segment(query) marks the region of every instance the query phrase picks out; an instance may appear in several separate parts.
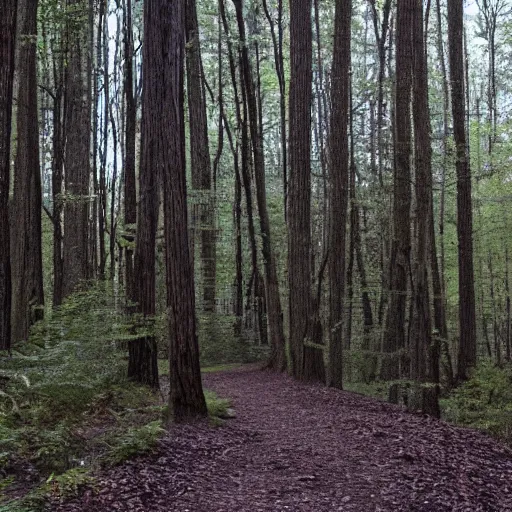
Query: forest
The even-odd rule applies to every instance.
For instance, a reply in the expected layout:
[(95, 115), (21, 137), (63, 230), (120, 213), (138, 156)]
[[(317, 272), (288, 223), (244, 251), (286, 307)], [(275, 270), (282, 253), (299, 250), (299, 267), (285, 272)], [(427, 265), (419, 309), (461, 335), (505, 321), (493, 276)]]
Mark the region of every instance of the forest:
[(512, 511), (512, 213), (512, 76), (508, 64), (512, 50), (512, 1), (506, 0), (51, 0), (0, 0), (0, 512), (136, 510), (142, 512), (175, 511)]

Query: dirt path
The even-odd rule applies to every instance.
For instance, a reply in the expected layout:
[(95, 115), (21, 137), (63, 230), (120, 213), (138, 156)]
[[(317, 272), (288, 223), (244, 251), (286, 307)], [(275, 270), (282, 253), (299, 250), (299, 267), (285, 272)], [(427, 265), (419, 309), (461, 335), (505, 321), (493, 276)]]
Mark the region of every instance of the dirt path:
[(204, 425), (174, 426), (155, 456), (130, 462), (102, 476), (98, 486), (99, 494), (87, 493), (79, 501), (52, 508), (56, 511), (106, 512), (121, 511), (156, 512), (251, 512), (268, 511), (349, 512), (406, 511), (437, 512), (480, 511), (491, 512), (512, 511), (512, 453), (480, 433), (458, 428), (430, 419), (405, 413), (399, 408), (360, 396), (296, 382), (287, 377), (256, 370), (204, 375), (205, 386), (222, 396), (231, 397), (238, 417), (217, 430)]

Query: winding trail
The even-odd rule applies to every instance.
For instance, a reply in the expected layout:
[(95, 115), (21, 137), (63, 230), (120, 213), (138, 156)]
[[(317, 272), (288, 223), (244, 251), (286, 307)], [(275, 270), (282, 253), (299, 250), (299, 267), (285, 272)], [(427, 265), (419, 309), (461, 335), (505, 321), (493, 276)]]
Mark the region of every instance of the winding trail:
[(232, 400), (238, 416), (218, 429), (204, 424), (174, 426), (162, 442), (157, 454), (132, 461), (101, 475), (96, 492), (88, 491), (78, 500), (53, 508), (57, 512), (107, 512), (118, 511), (157, 512), (258, 512), (262, 511), (353, 512), (497, 512), (512, 511), (512, 452), (481, 433), (454, 427), (442, 422), (404, 412), (401, 408), (358, 395), (294, 381), (290, 377), (252, 369), (240, 369), (235, 371), (203, 375), (205, 386)]

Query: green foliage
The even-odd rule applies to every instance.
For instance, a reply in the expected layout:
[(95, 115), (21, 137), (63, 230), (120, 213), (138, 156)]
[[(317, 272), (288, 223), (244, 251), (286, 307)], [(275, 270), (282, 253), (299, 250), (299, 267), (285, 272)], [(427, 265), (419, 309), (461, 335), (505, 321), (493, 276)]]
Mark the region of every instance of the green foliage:
[[(35, 326), (27, 343), (14, 347), (13, 357), (3, 359), (0, 371), (0, 477), (14, 478), (27, 466), (43, 475), (54, 474), (52, 489), (57, 486), (65, 492), (80, 485), (81, 471), (75, 471), (78, 464), (94, 465), (94, 461), (109, 454), (108, 446), (95, 441), (100, 437), (109, 435), (120, 442), (112, 444), (114, 450), (113, 459), (119, 459), (122, 451), (133, 453), (149, 444), (148, 437), (157, 430), (139, 427), (142, 420), (150, 425), (161, 417), (161, 407), (156, 396), (147, 389), (126, 381), (126, 344), (138, 334), (118, 305), (124, 304), (122, 294), (115, 295), (112, 283), (99, 283), (72, 296), (49, 317)], [(30, 499), (39, 501), (40, 495), (32, 493)], [(124, 431), (132, 443), (123, 438)]]
[(160, 438), (164, 431), (161, 420), (156, 420), (140, 427), (132, 427), (104, 439), (103, 442), (110, 448), (104, 460), (111, 465), (117, 465), (132, 457), (151, 452), (156, 447), (158, 439)]
[(41, 488), (40, 492), (50, 494), (54, 497), (58, 497), (62, 499), (77, 495), (82, 487), (94, 485), (96, 479), (90, 474), (90, 470), (83, 468), (73, 468), (60, 475), (56, 476), (52, 474), (46, 481), (46, 485)]
[(212, 366), (201, 368), (201, 372), (204, 373), (213, 373), (225, 371), (229, 371), (240, 367), (241, 365), (237, 363), (233, 363), (235, 364), (223, 364)]
[(61, 501), (78, 495), (81, 490), (85, 487), (94, 487), (96, 480), (91, 474), (90, 469), (84, 468), (73, 468), (59, 475), (51, 474), (43, 485), (31, 491), (19, 500), (9, 502), (4, 505), (0, 505), (0, 512), (33, 512), (47, 510), (47, 506), (50, 499), (54, 502), (57, 500)]
[(462, 425), (487, 431), (492, 435), (507, 443), (512, 445), (512, 366), (498, 368), (487, 362), (482, 364), (476, 369), (472, 378), (453, 391), (449, 397), (441, 401), (443, 416), (449, 421)]
[(249, 363), (261, 360), (267, 355), (268, 347), (264, 347), (251, 343), (245, 341), (235, 336), (233, 332), (233, 328), (234, 316), (223, 316), (216, 314), (214, 318), (209, 314), (204, 313), (199, 315), (199, 331), (200, 353), (201, 362), (202, 366), (212, 366), (224, 364), (232, 364)]
[(226, 415), (226, 411), (230, 408), (230, 401), (226, 399), (219, 398), (214, 392), (206, 390), (205, 395), (206, 402), (210, 418), (219, 418)]

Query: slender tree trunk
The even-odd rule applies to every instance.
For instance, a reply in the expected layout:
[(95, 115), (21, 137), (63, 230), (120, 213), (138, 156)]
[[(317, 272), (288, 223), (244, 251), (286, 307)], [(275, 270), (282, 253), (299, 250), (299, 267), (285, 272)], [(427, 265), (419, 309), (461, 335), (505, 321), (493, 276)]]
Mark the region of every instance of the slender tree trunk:
[(125, 276), (127, 297), (134, 301), (134, 273), (133, 248), (131, 244), (137, 220), (136, 189), (136, 119), (137, 109), (134, 85), (133, 52), (134, 54), (133, 37), (132, 6), (132, 0), (125, 0), (123, 25), (124, 29), (124, 90), (126, 106), (125, 139), (124, 182), (124, 228), (128, 243), (125, 258)]
[(116, 279), (115, 271), (116, 267), (116, 259), (115, 255), (116, 251), (116, 232), (117, 228), (116, 209), (116, 195), (118, 175), (118, 166), (117, 162), (118, 158), (118, 132), (116, 123), (113, 112), (112, 99), (109, 106), (109, 115), (112, 133), (113, 148), (112, 165), (112, 174), (110, 190), (110, 226), (109, 241), (110, 263), (110, 280), (114, 283)]
[(18, 4), (18, 22), (19, 46), (17, 112), (17, 148), (14, 173), (13, 220), (11, 227), (12, 245), (12, 342), (18, 342), (28, 339), (30, 326), (36, 321), (42, 318), (44, 301), (42, 258), (42, 228), (41, 224), (42, 200), (39, 150), (36, 57), (37, 15), (38, 0), (21, 0)]
[(200, 257), (203, 291), (203, 307), (205, 311), (213, 312), (215, 308), (216, 284), (216, 241), (214, 219), (214, 203), (211, 191), (212, 186), (211, 179), (212, 170), (210, 156), (207, 124), (206, 103), (202, 81), (201, 53), (196, 0), (186, 0), (186, 24), (187, 54), (186, 58), (187, 78), (187, 90), (190, 130), (190, 158), (193, 189), (200, 191), (197, 221), (199, 225), (200, 243)]
[(488, 253), (488, 268), (490, 281), (489, 284), (490, 288), (489, 288), (493, 318), (493, 332), (494, 350), (496, 361), (497, 367), (501, 366), (501, 351), (499, 331), (496, 299), (495, 292), (495, 285), (494, 280), (495, 278), (493, 268), (493, 262), (491, 250), (489, 248)]
[(99, 275), (101, 280), (105, 278), (105, 270), (107, 257), (106, 246), (107, 218), (108, 199), (107, 182), (107, 165), (109, 134), (108, 128), (109, 124), (110, 84), (109, 64), (110, 58), (110, 51), (108, 17), (108, 12), (105, 11), (107, 5), (102, 3), (100, 10), (101, 31), (103, 36), (102, 52), (103, 72), (103, 107), (102, 142), (103, 146), (102, 153), (100, 171), (100, 196), (99, 201), (100, 205), (99, 220), (100, 262)]
[(505, 247), (505, 283), (506, 305), (506, 327), (505, 331), (506, 335), (505, 344), (505, 357), (507, 362), (510, 362), (511, 358), (511, 300), (510, 295), (509, 272), (509, 256), (508, 247)]
[(286, 114), (286, 86), (282, 46), (282, 13), (283, 9), (282, 4), (282, 0), (278, 0), (278, 9), (277, 32), (276, 29), (276, 24), (269, 10), (267, 0), (263, 0), (263, 8), (270, 28), (274, 53), (275, 68), (279, 86), (280, 131), (281, 139), (281, 158), (283, 177), (284, 202), (285, 218), (286, 218), (288, 188), (288, 179), (287, 175), (288, 171), (287, 137)]
[(64, 127), (65, 121), (63, 113), (64, 108), (63, 101), (64, 67), (64, 52), (61, 51), (60, 58), (54, 60), (53, 71), (53, 75), (55, 86), (55, 93), (53, 99), (53, 130), (52, 177), (53, 221), (53, 307), (57, 307), (62, 304), (63, 297), (63, 281), (64, 267), (62, 248), (63, 235), (62, 226), (63, 198), (62, 194), (63, 184), (64, 142)]
[(384, 122), (385, 96), (384, 85), (386, 65), (386, 53), (387, 49), (386, 44), (387, 39), (390, 28), (390, 16), (392, 3), (391, 0), (385, 0), (382, 9), (382, 19), (379, 32), (379, 18), (375, 0), (371, 0), (374, 27), (378, 50), (378, 81), (377, 104), (377, 135), (378, 157), (378, 176), (380, 187), (383, 188), (384, 144), (383, 136)]
[(335, 7), (334, 52), (331, 76), (331, 114), (329, 147), (330, 151), (330, 175), (331, 179), (329, 260), (330, 312), (329, 326), (330, 328), (328, 385), (341, 389), (343, 385), (343, 327), (345, 284), (346, 224), (347, 218), (349, 163), (348, 128), (349, 116), (350, 67), (351, 63), (350, 45), (351, 37), (351, 0), (338, 0)]
[(271, 241), (270, 224), (267, 204), (265, 182), (265, 170), (262, 141), (258, 127), (258, 116), (256, 96), (254, 89), (251, 66), (246, 42), (245, 29), (241, 0), (232, 0), (235, 6), (240, 39), (243, 77), (247, 100), (249, 124), (254, 160), (254, 172), (256, 187), (256, 193), (260, 222), (260, 228), (262, 240), (262, 254), (265, 271), (265, 284), (268, 330), (270, 340), (271, 352), (269, 367), (282, 372), (286, 367), (284, 329), (283, 328), (283, 318), (276, 264)]
[(467, 150), (465, 121), (464, 117), (465, 109), (463, 30), (463, 0), (449, 0), (448, 7), (449, 54), (452, 103), (452, 111), (456, 152), (457, 188), (457, 224), (459, 280), (459, 337), (458, 380), (466, 380), (469, 376), (469, 370), (476, 365), (476, 329), (474, 283), (472, 225), (471, 176)]
[(17, 0), (0, 0), (0, 32), (1, 36), (0, 43), (0, 350), (10, 350), (11, 344), (11, 277), (10, 254), (9, 199), (10, 177), (10, 154), (11, 132), (13, 87), (17, 8)]
[[(446, 311), (446, 300), (445, 263), (444, 229), (445, 207), (446, 176), (449, 159), (449, 104), (450, 100), (449, 95), (449, 85), (446, 66), (442, 32), (443, 28), (442, 23), (440, 0), (436, 0), (437, 30), (437, 37), (438, 57), (441, 69), (443, 94), (443, 127), (442, 150), (441, 183), (441, 188), (439, 202), (439, 235), (440, 247), (439, 276), (441, 288), (442, 302), (444, 310)], [(439, 330), (441, 337), (443, 337), (443, 331)], [(453, 375), (449, 380), (453, 382)], [(449, 350), (445, 353), (449, 354)]]

